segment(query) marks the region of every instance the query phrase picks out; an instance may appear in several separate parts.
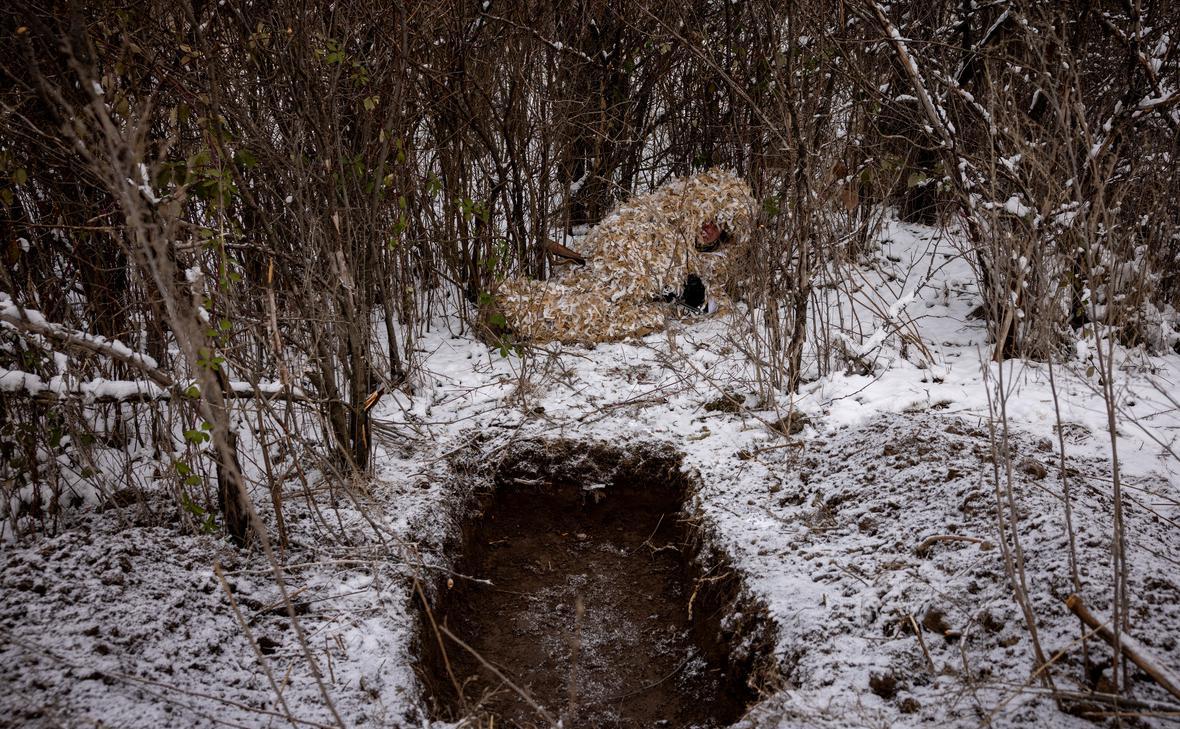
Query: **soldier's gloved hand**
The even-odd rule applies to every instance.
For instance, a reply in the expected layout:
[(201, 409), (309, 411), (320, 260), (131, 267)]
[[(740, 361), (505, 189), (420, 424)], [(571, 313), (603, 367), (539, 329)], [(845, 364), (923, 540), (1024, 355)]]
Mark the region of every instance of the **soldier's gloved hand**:
[(695, 309), (700, 309), (706, 300), (705, 292), (705, 287), (699, 276), (695, 274), (689, 274), (686, 279), (683, 291), (680, 298), (680, 302), (686, 306)]

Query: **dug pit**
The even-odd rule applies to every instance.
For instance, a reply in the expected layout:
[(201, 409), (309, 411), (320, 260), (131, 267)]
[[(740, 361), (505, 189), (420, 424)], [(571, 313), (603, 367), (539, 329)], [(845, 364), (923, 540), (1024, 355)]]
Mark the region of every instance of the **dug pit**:
[[(560, 442), (500, 470), (466, 519), (454, 573), (486, 582), (452, 576), (435, 585), (431, 608), (423, 611), (420, 668), (435, 718), (449, 720), (476, 716), (482, 726), (550, 727), (559, 718), (565, 727), (721, 727), (737, 721), (768, 681), (772, 640), (758, 606), (751, 604), (730, 562), (709, 549), (683, 502), (690, 485), (674, 456), (631, 458), (605, 447), (587, 448)], [(585, 474), (609, 477), (606, 481), (571, 481), (568, 464), (553, 464), (563, 448), (595, 460)]]

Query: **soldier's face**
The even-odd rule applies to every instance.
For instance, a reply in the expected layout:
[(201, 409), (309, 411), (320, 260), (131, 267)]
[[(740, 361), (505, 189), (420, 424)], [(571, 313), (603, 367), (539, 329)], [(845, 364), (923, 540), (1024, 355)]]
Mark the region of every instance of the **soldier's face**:
[(720, 229), (714, 221), (708, 221), (702, 227), (699, 235), (700, 243), (707, 246), (717, 241), (721, 233)]

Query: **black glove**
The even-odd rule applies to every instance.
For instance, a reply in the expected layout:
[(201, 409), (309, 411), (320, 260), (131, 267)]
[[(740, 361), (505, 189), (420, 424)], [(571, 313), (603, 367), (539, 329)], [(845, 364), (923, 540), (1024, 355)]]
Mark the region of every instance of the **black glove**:
[(699, 309), (705, 304), (706, 298), (705, 286), (699, 276), (695, 274), (689, 274), (686, 279), (683, 291), (680, 300), (682, 304), (690, 308)]

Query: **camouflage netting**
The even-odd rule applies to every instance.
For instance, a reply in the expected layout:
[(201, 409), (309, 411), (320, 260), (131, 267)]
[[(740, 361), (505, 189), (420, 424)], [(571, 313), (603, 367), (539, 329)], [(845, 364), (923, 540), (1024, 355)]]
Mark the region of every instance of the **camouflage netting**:
[[(514, 336), (532, 341), (599, 342), (643, 335), (662, 328), (675, 307), (662, 301), (664, 293), (681, 291), (689, 274), (699, 275), (711, 299), (723, 306), (737, 247), (746, 244), (754, 204), (751, 190), (744, 181), (724, 170), (714, 169), (665, 185), (658, 190), (620, 204), (578, 244), (590, 263), (544, 281), (516, 278), (505, 279), (495, 293), (496, 305)], [(711, 220), (730, 233), (730, 241), (717, 253), (697, 252), (695, 244), (702, 225)]]

